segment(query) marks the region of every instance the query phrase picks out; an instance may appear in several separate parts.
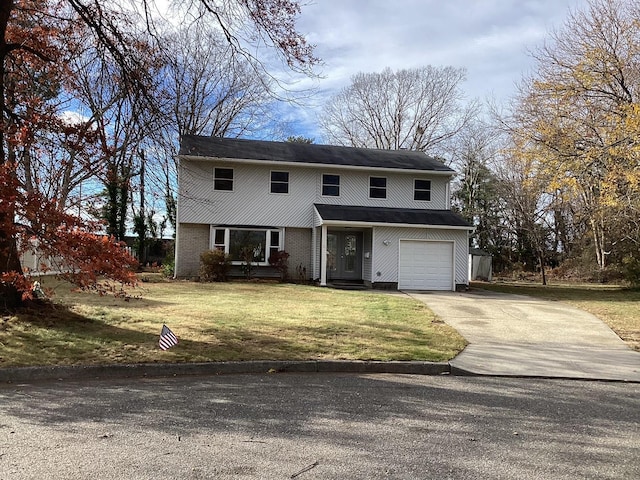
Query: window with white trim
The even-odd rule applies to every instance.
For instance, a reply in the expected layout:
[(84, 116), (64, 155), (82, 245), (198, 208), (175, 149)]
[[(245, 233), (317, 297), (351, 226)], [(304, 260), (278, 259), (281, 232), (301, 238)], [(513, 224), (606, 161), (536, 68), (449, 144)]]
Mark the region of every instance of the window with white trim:
[(387, 199), (387, 177), (369, 177), (369, 197), (373, 199)]
[(414, 182), (414, 200), (421, 201), (431, 201), (431, 181), (427, 180), (415, 179)]
[(226, 241), (225, 236), (225, 229), (215, 229), (213, 235), (213, 249), (217, 249), (220, 250), (225, 251), (225, 245)]
[(269, 250), (268, 252), (267, 261), (275, 254), (282, 249), (280, 245), (280, 232), (276, 230), (270, 230)]
[(252, 258), (254, 263), (262, 263), (266, 262), (267, 231), (263, 230), (247, 230), (229, 229), (229, 254), (232, 261), (242, 261), (246, 258), (245, 253), (246, 249), (251, 249), (253, 257)]
[(233, 191), (234, 176), (234, 172), (232, 168), (219, 168), (215, 167), (214, 170), (214, 190), (219, 191)]
[(270, 178), (270, 193), (279, 194), (289, 194), (289, 172), (285, 171), (271, 171)]
[(330, 174), (322, 174), (322, 196), (340, 196), (340, 175)]
[(243, 254), (248, 248), (253, 251), (253, 262), (258, 264), (267, 265), (269, 256), (278, 251), (283, 249), (282, 242), (283, 235), (280, 230), (276, 229), (227, 228), (218, 228), (214, 227), (212, 234), (212, 248), (216, 248), (222, 250), (230, 256), (232, 263), (239, 264), (243, 263), (245, 258)]

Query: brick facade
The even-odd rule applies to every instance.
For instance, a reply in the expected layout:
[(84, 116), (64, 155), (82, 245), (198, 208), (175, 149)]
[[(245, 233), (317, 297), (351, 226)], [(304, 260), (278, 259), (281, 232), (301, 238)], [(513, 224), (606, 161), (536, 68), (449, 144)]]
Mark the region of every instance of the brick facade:
[(210, 226), (207, 224), (197, 224), (179, 223), (178, 228), (179, 248), (177, 248), (176, 269), (175, 275), (181, 278), (198, 276), (200, 265), (200, 254), (209, 249)]
[[(285, 243), (284, 250), (290, 255), (288, 263), (289, 267), (289, 277), (294, 280), (306, 280), (310, 279), (312, 274), (311, 263), (311, 229), (295, 228), (287, 228), (285, 232)], [(303, 270), (306, 278), (299, 278)]]

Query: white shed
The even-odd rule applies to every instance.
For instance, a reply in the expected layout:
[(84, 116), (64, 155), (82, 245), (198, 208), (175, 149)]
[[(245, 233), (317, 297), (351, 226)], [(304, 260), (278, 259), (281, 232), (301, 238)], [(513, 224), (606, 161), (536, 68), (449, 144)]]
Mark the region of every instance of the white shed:
[(471, 281), (475, 280), (492, 281), (492, 258), (491, 254), (481, 249), (475, 248), (469, 248), (469, 280)]

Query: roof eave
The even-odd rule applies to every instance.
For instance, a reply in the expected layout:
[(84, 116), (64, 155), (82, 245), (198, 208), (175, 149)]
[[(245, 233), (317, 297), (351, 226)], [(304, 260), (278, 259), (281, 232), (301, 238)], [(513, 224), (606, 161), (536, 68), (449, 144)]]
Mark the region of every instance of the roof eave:
[(369, 222), (340, 220), (329, 220), (321, 219), (320, 225), (347, 227), (392, 227), (413, 228), (442, 229), (461, 230), (472, 231), (476, 229), (471, 226), (449, 225), (423, 224), (402, 223), (380, 222)]
[(421, 173), (419, 174), (429, 173), (430, 175), (445, 176), (451, 177), (456, 175), (456, 171), (450, 170), (446, 171), (442, 170), (400, 168), (350, 165), (345, 165), (322, 163), (298, 162), (268, 160), (254, 159), (243, 159), (231, 158), (180, 154), (177, 158), (192, 161), (209, 161), (233, 163), (260, 165), (268, 164), (282, 166), (310, 168), (318, 168), (365, 171), (391, 172)]

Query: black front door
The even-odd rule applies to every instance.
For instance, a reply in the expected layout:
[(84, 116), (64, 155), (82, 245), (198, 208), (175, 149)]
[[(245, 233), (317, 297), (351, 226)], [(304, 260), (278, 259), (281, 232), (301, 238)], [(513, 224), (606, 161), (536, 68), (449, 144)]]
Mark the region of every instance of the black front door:
[(362, 232), (338, 231), (332, 231), (327, 233), (327, 278), (330, 280), (362, 280)]

